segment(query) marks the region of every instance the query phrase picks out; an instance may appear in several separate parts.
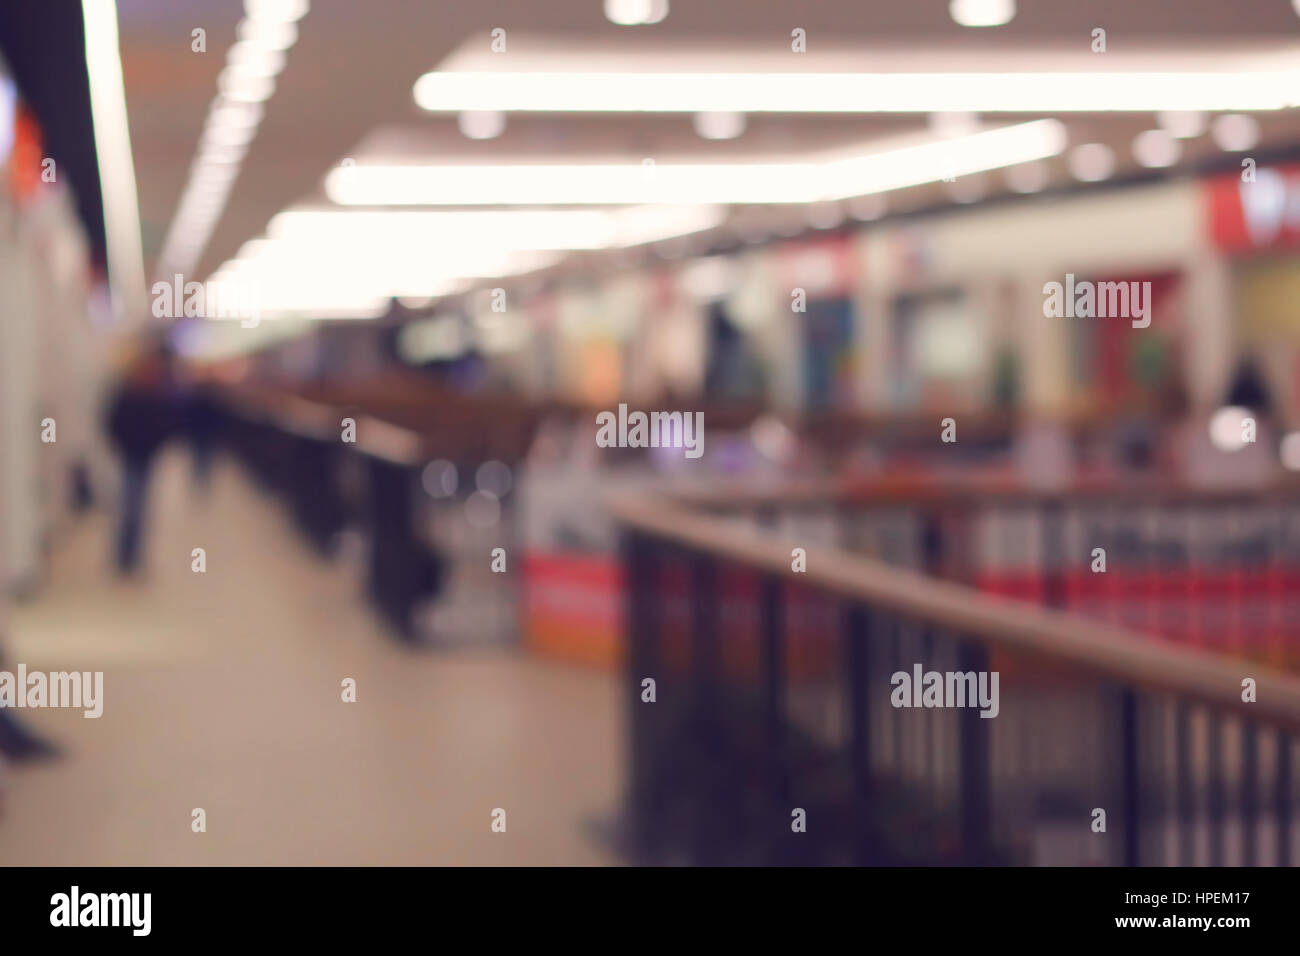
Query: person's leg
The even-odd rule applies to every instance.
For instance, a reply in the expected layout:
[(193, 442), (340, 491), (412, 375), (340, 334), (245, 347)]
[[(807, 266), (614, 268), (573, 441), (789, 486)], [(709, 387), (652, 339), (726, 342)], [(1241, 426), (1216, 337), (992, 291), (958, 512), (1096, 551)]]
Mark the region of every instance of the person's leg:
[(124, 573), (131, 573), (137, 568), (139, 561), (140, 542), (144, 517), (145, 495), (148, 476), (148, 461), (144, 459), (128, 459), (124, 463), (124, 469), (117, 559), (118, 569)]
[(0, 755), (15, 761), (31, 760), (55, 756), (60, 752), (55, 745), (30, 731), (6, 708), (0, 708)]
[(205, 435), (197, 435), (192, 440), (193, 462), (193, 471), (197, 487), (205, 492), (209, 489), (211, 481), (211, 472), (213, 452), (211, 440)]

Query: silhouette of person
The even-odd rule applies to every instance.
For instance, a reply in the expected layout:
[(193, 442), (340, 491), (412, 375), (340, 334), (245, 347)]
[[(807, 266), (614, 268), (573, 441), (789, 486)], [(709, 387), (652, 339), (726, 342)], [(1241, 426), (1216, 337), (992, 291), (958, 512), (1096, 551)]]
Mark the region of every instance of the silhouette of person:
[(112, 395), (107, 408), (107, 429), (109, 437), (121, 457), (123, 478), (118, 531), (116, 543), (116, 566), (122, 574), (134, 573), (139, 565), (149, 477), (156, 454), (181, 425), (181, 410), (172, 375), (170, 355), (161, 343), (148, 347), (130, 363), (123, 380)]

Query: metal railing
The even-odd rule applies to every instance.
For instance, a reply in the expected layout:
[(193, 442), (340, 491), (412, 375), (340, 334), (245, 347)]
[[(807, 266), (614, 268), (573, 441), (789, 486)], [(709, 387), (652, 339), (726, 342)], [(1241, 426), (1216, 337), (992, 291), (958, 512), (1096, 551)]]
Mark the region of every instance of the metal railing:
[[(370, 601), (398, 638), (412, 642), (424, 636), (418, 614), (423, 604), (446, 588), (457, 571), (454, 534), (465, 530), (447, 512), (465, 497), (435, 500), (423, 489), (422, 471), (432, 459), (447, 458), (471, 474), (484, 456), (503, 453), (479, 432), (474, 443), (461, 440), (470, 431), (459, 416), (449, 415), (423, 432), (387, 421), (352, 407), (305, 400), (281, 393), (263, 395), (233, 391), (223, 396), (227, 413), (226, 440), (264, 486), (285, 502), (300, 531), (319, 553), (330, 555), (342, 532), (355, 529), (364, 539), (365, 587)], [(493, 542), (510, 544), (512, 498), (507, 495)], [(491, 575), (494, 592), (476, 603), (496, 607), (502, 603), (499, 592), (508, 576)], [(342, 441), (341, 419), (354, 419), (355, 441)], [(475, 548), (476, 566), (486, 572), (490, 545)], [(445, 418), (454, 418), (461, 428), (449, 436)], [(495, 630), (510, 636), (515, 629), (506, 625)]]
[[(1169, 641), (1050, 607), (984, 594), (959, 579), (947, 580), (833, 544), (815, 545), (775, 532), (783, 504), (818, 501), (818, 491), (744, 494), (734, 487), (690, 496), (620, 499), (610, 505), (621, 526), (627, 607), (627, 696), (630, 703), (628, 839), (637, 859), (704, 863), (1047, 864), (1291, 864), (1296, 858), (1294, 733), (1300, 726), (1300, 681), (1266, 664)], [(923, 674), (1000, 674), (997, 717), (983, 718), (979, 707), (895, 707), (918, 664)], [(960, 532), (945, 545), (932, 527), (927, 536), (931, 571), (951, 557)]]

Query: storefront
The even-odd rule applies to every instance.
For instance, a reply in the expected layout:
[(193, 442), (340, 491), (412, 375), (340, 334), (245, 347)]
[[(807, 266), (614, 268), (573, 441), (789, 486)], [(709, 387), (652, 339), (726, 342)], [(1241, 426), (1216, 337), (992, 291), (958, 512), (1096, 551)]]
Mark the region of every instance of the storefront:
[(1289, 422), (1296, 421), (1300, 407), (1300, 165), (1255, 168), (1206, 182), (1205, 193), (1213, 242), (1230, 262), (1238, 339), (1242, 353), (1253, 358), (1263, 372), (1277, 411)]

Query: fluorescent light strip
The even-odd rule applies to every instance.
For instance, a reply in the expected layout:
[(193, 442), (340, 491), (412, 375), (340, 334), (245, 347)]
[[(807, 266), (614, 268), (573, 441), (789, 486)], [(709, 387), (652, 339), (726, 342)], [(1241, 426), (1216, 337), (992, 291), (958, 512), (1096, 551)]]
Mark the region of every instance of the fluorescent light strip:
[(371, 315), (373, 302), (393, 296), (438, 296), (454, 293), (468, 280), (510, 276), (554, 265), (564, 251), (621, 247), (679, 236), (721, 225), (725, 215), (719, 206), (698, 207), (637, 207), (617, 210), (365, 211), (330, 209), (291, 209), (276, 215), (268, 226), (268, 238), (250, 240), (209, 281), (247, 290), (258, 304), (260, 318), (291, 315), (347, 314), (349, 309), (358, 317)]
[(499, 210), (445, 211), (317, 209), (290, 209), (275, 216), (268, 225), (267, 238), (319, 247), (344, 248), (349, 255), (379, 248), (388, 256), (408, 249), (425, 258), (435, 249), (457, 250), (470, 247), (507, 248), (537, 250), (593, 250), (631, 246), (687, 234), (722, 225), (724, 213), (718, 206), (646, 207), (612, 210)]
[(147, 302), (137, 193), (118, 40), (117, 6), (114, 0), (83, 0), (82, 6), (85, 38), (85, 51), (95, 140), (105, 220), (106, 244), (112, 302), (117, 322), (143, 314)]
[(1243, 111), (1277, 110), (1300, 105), (1300, 69), (1242, 72), (1064, 72), (836, 73), (431, 72), (419, 77), (414, 87), (415, 102), (427, 111), (646, 112), (836, 113), (919, 112), (1028, 112), (1052, 115), (1064, 112), (1142, 112), (1168, 110)]
[(661, 163), (649, 168), (638, 164), (471, 166), (358, 166), (332, 171), (324, 186), (330, 199), (342, 205), (479, 205), (702, 204), (811, 203), (861, 196), (1059, 155), (1066, 143), (1065, 127), (1057, 120), (1040, 120), (968, 135), (857, 155), (838, 152), (803, 162), (727, 164)]
[(287, 49), (297, 40), (296, 22), (308, 11), (308, 0), (246, 0), (247, 16), (237, 24), (238, 41), (227, 52), (226, 65), (218, 78), (219, 91), (210, 108), (190, 176), (167, 233), (156, 267), (159, 275), (188, 274), (196, 267), (226, 204), (227, 197), (263, 115), (263, 102), (274, 92), (275, 77), (284, 67)]

